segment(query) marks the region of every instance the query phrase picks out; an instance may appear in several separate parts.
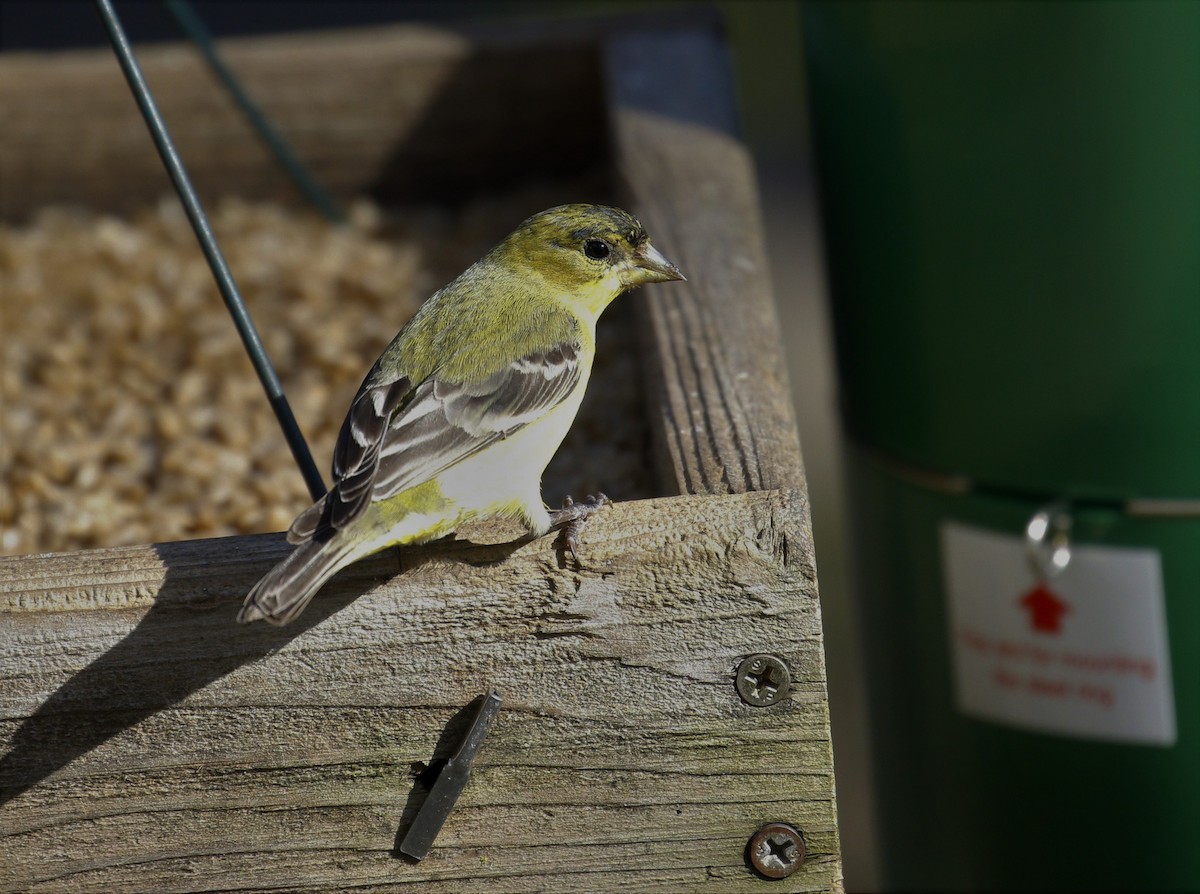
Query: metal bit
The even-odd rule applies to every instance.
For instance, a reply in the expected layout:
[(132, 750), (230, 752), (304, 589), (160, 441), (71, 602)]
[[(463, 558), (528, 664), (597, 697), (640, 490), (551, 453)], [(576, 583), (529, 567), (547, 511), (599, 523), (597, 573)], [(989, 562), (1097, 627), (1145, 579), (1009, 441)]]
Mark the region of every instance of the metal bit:
[(400, 852), (416, 860), (425, 859), (433, 845), (434, 841), (470, 777), (472, 763), (499, 710), (501, 698), (492, 688), (485, 696), (459, 748), (442, 769), (419, 810), (399, 847)]

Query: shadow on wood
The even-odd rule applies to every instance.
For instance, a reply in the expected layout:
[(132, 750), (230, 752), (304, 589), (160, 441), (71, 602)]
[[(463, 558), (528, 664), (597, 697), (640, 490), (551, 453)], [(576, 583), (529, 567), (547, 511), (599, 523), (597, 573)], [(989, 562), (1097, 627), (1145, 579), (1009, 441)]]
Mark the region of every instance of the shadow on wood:
[[(332, 586), (296, 623), (283, 628), (235, 623), (238, 605), (227, 600), (207, 602), (194, 596), (211, 586), (211, 566), (182, 559), (194, 553), (183, 544), (167, 543), (152, 546), (164, 567), (163, 581), (153, 604), (131, 632), (64, 683), (23, 722), (12, 737), (8, 752), (0, 759), (0, 804), (7, 802), (118, 733), (181, 700), (246, 663), (261, 658), (315, 626), (358, 596), (359, 587)], [(223, 578), (228, 587), (249, 589), (270, 564), (250, 564), (227, 570)], [(179, 662), (182, 653), (205, 659)]]
[[(162, 583), (151, 605), (134, 629), (61, 685), (17, 729), (0, 761), (0, 806), (119, 733), (177, 703), (243, 665), (268, 656), (346, 606), (369, 588), (398, 573), (412, 570), (439, 556), (480, 568), (502, 562), (527, 539), (485, 544), (449, 539), (428, 546), (383, 552), (339, 573), (295, 622), (280, 628), (261, 623), (242, 625), (235, 621), (240, 602), (224, 598), (230, 593), (247, 592), (276, 559), (254, 559), (222, 567), (220, 592), (206, 598), (214, 583), (212, 562), (198, 561), (192, 543), (164, 543), (151, 546), (163, 566)], [(281, 538), (262, 538), (265, 542), (278, 541), (273, 551), (281, 559), (290, 548)]]
[[(594, 41), (577, 40), (567, 43), (516, 48), (479, 46), (472, 50), (437, 88), (395, 149), (381, 162), (369, 193), (382, 204), (434, 201), (442, 208), (501, 191), (517, 182), (561, 178), (576, 179), (592, 171), (598, 176), (611, 173), (600, 52)], [(597, 201), (595, 196), (566, 196), (561, 201)]]

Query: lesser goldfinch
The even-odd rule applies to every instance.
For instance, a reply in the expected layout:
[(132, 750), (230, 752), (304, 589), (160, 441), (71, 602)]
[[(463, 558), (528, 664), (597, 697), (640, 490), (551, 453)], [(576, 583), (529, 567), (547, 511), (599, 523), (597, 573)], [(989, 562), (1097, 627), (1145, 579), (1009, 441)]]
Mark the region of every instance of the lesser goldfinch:
[(447, 535), (468, 520), (498, 516), (517, 518), (535, 536), (580, 516), (579, 504), (552, 514), (541, 500), (540, 479), (575, 417), (585, 391), (595, 352), (595, 328), (601, 312), (623, 291), (643, 284), (685, 279), (651, 243), (641, 223), (621, 209), (587, 204), (558, 206), (531, 217), (459, 277), (430, 297), (387, 347), (363, 381), (343, 424), (334, 450), (332, 490), (297, 517), (286, 536), (297, 548), (252, 588), (237, 619), (245, 623), (261, 618), (279, 626), (295, 618), (330, 577), (346, 565), (389, 546), (419, 544)]

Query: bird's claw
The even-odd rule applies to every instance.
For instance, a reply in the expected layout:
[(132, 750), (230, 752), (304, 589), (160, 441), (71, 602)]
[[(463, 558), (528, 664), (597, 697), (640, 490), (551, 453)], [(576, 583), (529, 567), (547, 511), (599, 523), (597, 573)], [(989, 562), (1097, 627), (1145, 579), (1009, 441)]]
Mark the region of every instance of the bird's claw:
[(561, 509), (551, 512), (552, 526), (560, 529), (555, 548), (569, 553), (576, 564), (580, 564), (578, 555), (580, 534), (587, 520), (596, 512), (611, 502), (604, 493), (587, 496), (585, 501), (577, 504), (569, 495), (564, 498)]

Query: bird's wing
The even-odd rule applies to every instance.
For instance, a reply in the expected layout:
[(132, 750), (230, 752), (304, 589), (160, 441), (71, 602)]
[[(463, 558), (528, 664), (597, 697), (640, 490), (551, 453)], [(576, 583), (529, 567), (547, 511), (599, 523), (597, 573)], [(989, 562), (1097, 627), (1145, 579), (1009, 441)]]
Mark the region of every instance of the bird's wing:
[(544, 415), (567, 398), (580, 382), (579, 345), (568, 341), (547, 350), (530, 353), (478, 383), (460, 384), (433, 378), (424, 382), (387, 429), (380, 451), (379, 465), (372, 500), (382, 500), (427, 480), (500, 438), (507, 436)]
[(380, 446), (393, 415), (413, 393), (411, 380), (405, 377), (374, 384), (377, 370), (373, 368), (353, 400), (339, 433), (333, 456), (333, 486), (327, 494), (294, 520), (287, 534), (288, 541), (297, 544), (311, 539), (322, 527), (330, 533), (346, 522), (331, 524), (333, 519), (357, 516), (366, 504), (363, 499), (364, 494), (368, 496), (378, 463)]
[(580, 382), (579, 344), (566, 341), (550, 349), (532, 352), (477, 383), (458, 383), (432, 376), (413, 389), (405, 379), (362, 389), (353, 404), (339, 436), (334, 459), (334, 486), (324, 502), (324, 510), (304, 524), (298, 519), (288, 537), (300, 540), (312, 535), (319, 523), (340, 530), (359, 517), (370, 503), (383, 500), (430, 479), (451, 466), (539, 418), (567, 398)]

